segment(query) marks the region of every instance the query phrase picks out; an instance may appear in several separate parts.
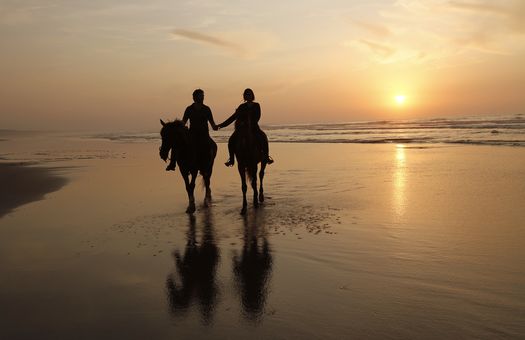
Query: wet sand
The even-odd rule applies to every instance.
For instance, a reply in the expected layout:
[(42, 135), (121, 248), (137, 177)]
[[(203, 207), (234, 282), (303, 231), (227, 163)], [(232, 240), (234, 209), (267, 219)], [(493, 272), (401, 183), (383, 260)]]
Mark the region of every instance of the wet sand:
[(2, 194), (0, 198), (0, 218), (17, 207), (31, 202), (44, 199), (46, 194), (60, 189), (67, 182), (66, 178), (60, 176), (56, 174), (56, 169), (34, 167), (15, 163), (0, 164), (0, 181), (2, 188)]
[[(0, 219), (0, 338), (11, 339), (217, 338), (328, 339), (355, 338), (385, 339), (430, 338), (518, 339), (525, 335), (525, 270), (523, 265), (525, 232), (525, 148), (426, 145), (420, 147), (397, 145), (307, 144), (272, 144), (272, 154), (277, 162), (268, 169), (265, 181), (266, 203), (257, 210), (250, 208), (246, 217), (240, 217), (240, 186), (237, 171), (221, 165), (226, 158), (226, 145), (221, 143), (212, 181), (213, 207), (206, 209), (200, 203), (193, 218), (185, 214), (186, 198), (179, 172), (166, 173), (155, 143), (123, 143), (70, 139), (66, 142), (49, 141), (31, 149), (24, 142), (4, 141), (0, 146), (8, 158), (36, 159), (50, 166), (70, 168), (62, 174), (69, 182), (59, 190), (45, 195), (46, 199), (20, 206)], [(197, 188), (198, 203), (205, 197), (202, 188)]]

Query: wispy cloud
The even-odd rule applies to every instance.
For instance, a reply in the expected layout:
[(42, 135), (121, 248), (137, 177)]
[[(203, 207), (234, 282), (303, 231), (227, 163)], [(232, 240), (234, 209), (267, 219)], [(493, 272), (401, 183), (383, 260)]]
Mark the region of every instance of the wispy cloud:
[(504, 13), (506, 12), (504, 7), (496, 5), (493, 3), (486, 3), (458, 1), (449, 1), (449, 5), (454, 8), (468, 10), (473, 11), (477, 11), (493, 13)]
[(449, 7), (453, 9), (468, 11), (475, 13), (483, 13), (489, 15), (496, 15), (500, 18), (494, 18), (509, 29), (514, 33), (525, 33), (525, 1), (521, 0), (514, 0), (498, 2), (497, 4), (491, 3), (485, 1), (481, 2), (464, 1), (456, 0), (452, 0), (448, 2)]
[(485, 30), (480, 30), (468, 33), (461, 37), (456, 38), (451, 40), (451, 43), (459, 47), (473, 49), (485, 53), (494, 54), (509, 55), (510, 53), (505, 51), (504, 49), (498, 48), (494, 42), (496, 39), (496, 35), (492, 32), (488, 32)]
[[(180, 29), (171, 30), (171, 36), (173, 40), (184, 39), (203, 45), (218, 49), (237, 57), (244, 59), (253, 59), (258, 57), (263, 53), (272, 49), (278, 44), (278, 40), (273, 35), (266, 32), (245, 30), (224, 32), (209, 34), (202, 33), (194, 30)], [(246, 41), (257, 42), (249, 45), (241, 43)]]
[(368, 62), (391, 63), (403, 63), (408, 62), (438, 67), (459, 59), (468, 60), (486, 60), (485, 54), (513, 55), (525, 49), (525, 0), (503, 0), (499, 1), (481, 0), (429, 0), (424, 2), (416, 0), (396, 0), (392, 6), (382, 6), (362, 17), (351, 18), (347, 20), (356, 28), (352, 32), (351, 40), (343, 44), (365, 53), (365, 57)]
[(384, 58), (387, 58), (393, 55), (396, 51), (396, 49), (387, 45), (380, 43), (364, 39), (360, 39), (359, 42), (367, 47), (374, 53)]
[(452, 40), (453, 43), (485, 53), (500, 54), (511, 54), (511, 52), (517, 45), (523, 45), (523, 39), (518, 36), (525, 34), (525, 1), (521, 0), (508, 0), (496, 2), (478, 1), (451, 0), (447, 3), (448, 9), (464, 12), (464, 16), (468, 16), (477, 18), (469, 28), (465, 28), (463, 33), (457, 38)]
[(246, 49), (242, 45), (214, 36), (194, 31), (182, 29), (176, 29), (171, 33), (176, 37), (182, 38), (199, 43), (210, 45), (224, 49), (235, 54), (242, 55), (246, 54)]
[(351, 20), (351, 23), (364, 30), (367, 32), (379, 37), (386, 37), (391, 35), (392, 33), (388, 27), (384, 25), (360, 20)]

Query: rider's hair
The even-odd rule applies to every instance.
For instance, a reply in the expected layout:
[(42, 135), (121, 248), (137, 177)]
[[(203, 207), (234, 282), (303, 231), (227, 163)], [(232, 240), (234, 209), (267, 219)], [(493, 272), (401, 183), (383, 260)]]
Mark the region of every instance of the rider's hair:
[(198, 88), (199, 89), (194, 90), (193, 95), (193, 99), (196, 100), (198, 98), (203, 96), (204, 95), (204, 91), (202, 89)]
[(253, 99), (254, 100), (255, 100), (255, 96), (253, 90), (251, 88), (247, 88), (244, 90), (243, 97), (246, 101), (247, 96), (251, 96)]

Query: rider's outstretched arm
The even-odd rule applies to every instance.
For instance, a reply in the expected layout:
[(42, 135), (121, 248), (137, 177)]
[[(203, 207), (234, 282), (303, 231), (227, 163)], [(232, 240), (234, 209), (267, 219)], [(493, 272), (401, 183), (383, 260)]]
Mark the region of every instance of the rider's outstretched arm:
[(232, 123), (237, 119), (238, 115), (238, 110), (236, 110), (231, 116), (222, 123), (218, 125), (219, 128), (223, 128), (226, 127)]
[(208, 120), (211, 125), (213, 129), (214, 130), (218, 130), (219, 126), (214, 122), (213, 113), (212, 115), (211, 109), (209, 109), (208, 114)]

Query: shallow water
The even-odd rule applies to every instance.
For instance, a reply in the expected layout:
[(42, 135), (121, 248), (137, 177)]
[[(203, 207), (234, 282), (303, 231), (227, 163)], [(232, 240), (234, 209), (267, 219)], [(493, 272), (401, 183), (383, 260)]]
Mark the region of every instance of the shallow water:
[[(240, 184), (235, 170), (222, 167), (226, 145), (220, 144), (212, 185), (214, 202), (210, 209), (199, 206), (193, 218), (184, 213), (186, 201), (179, 173), (164, 173), (164, 164), (158, 160), (158, 144), (144, 141), (130, 144), (71, 138), (45, 138), (34, 148), (22, 141), (7, 141), (0, 153), (25, 161), (39, 154), (44, 165), (67, 166), (68, 185), (43, 200), (22, 206), (0, 220), (0, 339), (48, 338), (247, 338), (308, 339), (383, 338), (522, 338), (525, 334), (525, 272), (524, 268), (525, 212), (525, 149), (511, 147), (426, 145), (422, 148), (403, 145), (295, 144), (272, 144), (272, 154), (277, 162), (268, 169), (265, 183), (266, 203), (258, 210), (250, 209), (246, 218), (240, 217)], [(198, 190), (197, 199), (203, 200), (203, 191)]]

